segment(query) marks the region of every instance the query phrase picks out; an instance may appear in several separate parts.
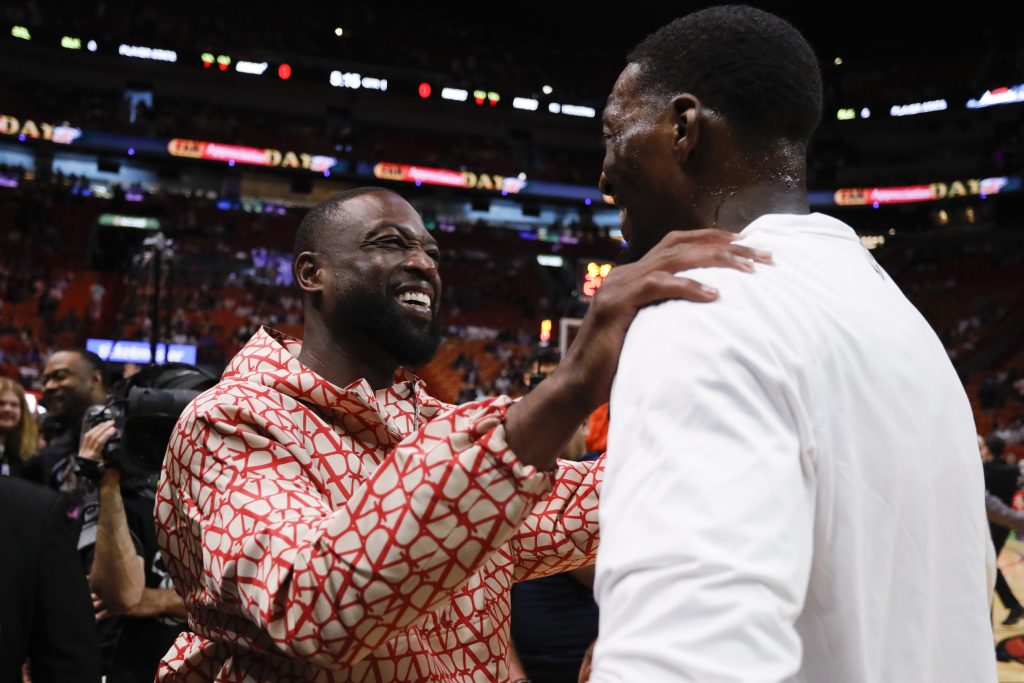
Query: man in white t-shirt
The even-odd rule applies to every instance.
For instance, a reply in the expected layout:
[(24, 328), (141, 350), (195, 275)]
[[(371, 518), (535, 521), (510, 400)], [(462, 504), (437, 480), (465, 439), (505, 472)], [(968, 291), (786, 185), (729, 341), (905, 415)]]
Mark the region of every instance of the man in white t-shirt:
[(970, 404), (938, 338), (843, 222), (808, 210), (805, 151), (822, 109), (821, 77), (813, 50), (794, 27), (776, 16), (746, 6), (705, 9), (672, 22), (637, 46), (611, 92), (604, 114), (605, 156), (600, 188), (620, 207), (629, 248), (640, 256), (672, 228), (722, 228), (742, 234), (744, 244), (773, 252), (774, 264), (751, 266), (753, 277), (728, 270), (688, 272), (721, 292), (715, 307), (672, 301), (642, 310), (627, 335), (612, 395), (608, 466), (600, 514), (602, 533), (595, 588), (602, 615), (591, 683), (618, 681), (948, 683), (995, 681), (989, 606), (993, 560), (983, 505), (984, 493)]

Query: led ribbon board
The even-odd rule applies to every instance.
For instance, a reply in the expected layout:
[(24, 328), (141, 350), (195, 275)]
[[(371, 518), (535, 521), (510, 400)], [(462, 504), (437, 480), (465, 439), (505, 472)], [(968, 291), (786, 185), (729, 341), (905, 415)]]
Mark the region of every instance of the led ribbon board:
[(373, 171), (375, 177), (382, 180), (444, 186), (457, 188), (490, 190), (515, 194), (520, 192), (526, 185), (526, 181), (516, 177), (505, 177), (498, 175), (451, 170), (384, 162), (375, 165)]
[(168, 142), (167, 151), (172, 156), (268, 167), (299, 168), (319, 173), (327, 171), (337, 164), (337, 159), (333, 157), (306, 154), (267, 148), (259, 148), (186, 139), (175, 138)]
[[(147, 364), (151, 362), (151, 348), (149, 342), (102, 339), (89, 338), (86, 342), (86, 349), (97, 354), (102, 360), (113, 362)], [(167, 362), (180, 362), (194, 365), (196, 361), (196, 345), (186, 344), (174, 344), (168, 345), (161, 343), (156, 348), (156, 363), (161, 364)]]
[(946, 183), (942, 182), (920, 185), (872, 188), (841, 188), (834, 193), (834, 200), (837, 205), (847, 206), (913, 203), (961, 197), (974, 196), (984, 197), (997, 194), (1007, 187), (1010, 181), (1009, 177), (996, 177), (994, 178), (959, 180)]

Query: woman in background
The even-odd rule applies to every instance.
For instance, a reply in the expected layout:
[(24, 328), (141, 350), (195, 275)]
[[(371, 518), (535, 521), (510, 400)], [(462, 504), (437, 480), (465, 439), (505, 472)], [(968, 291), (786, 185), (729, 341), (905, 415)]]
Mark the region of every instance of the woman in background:
[(23, 461), (34, 454), (38, 447), (38, 428), (31, 410), (29, 409), (24, 390), (20, 384), (8, 378), (0, 377), (0, 475), (9, 476), (21, 476)]

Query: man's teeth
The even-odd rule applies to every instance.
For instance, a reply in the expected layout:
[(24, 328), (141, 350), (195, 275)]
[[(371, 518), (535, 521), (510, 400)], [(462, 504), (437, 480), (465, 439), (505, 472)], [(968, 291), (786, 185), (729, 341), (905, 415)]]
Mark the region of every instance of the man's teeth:
[(396, 297), (399, 302), (404, 303), (411, 304), (424, 307), (429, 308), (431, 304), (431, 299), (428, 295), (418, 292), (413, 292), (403, 292)]

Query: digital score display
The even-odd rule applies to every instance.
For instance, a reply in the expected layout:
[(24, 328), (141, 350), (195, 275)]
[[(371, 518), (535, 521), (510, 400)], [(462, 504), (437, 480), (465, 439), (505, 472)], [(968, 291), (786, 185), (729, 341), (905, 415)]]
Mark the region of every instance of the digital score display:
[(582, 259), (578, 262), (577, 275), (577, 289), (582, 300), (589, 300), (594, 297), (614, 266), (610, 261), (589, 259)]

